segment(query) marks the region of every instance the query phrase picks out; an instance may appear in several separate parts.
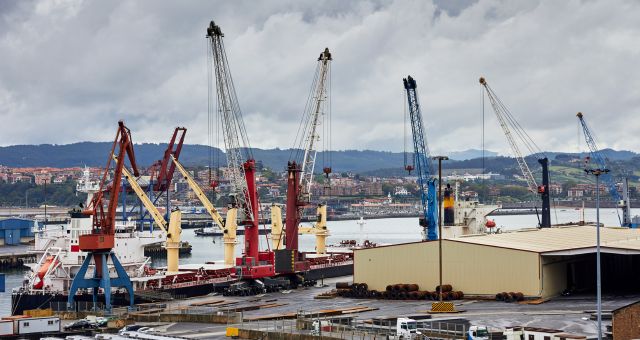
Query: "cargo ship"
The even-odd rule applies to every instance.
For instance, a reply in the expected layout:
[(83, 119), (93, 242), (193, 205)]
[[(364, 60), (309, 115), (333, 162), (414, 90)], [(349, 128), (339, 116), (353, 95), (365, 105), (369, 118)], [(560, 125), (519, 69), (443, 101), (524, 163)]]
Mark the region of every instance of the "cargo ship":
[[(235, 267), (216, 262), (182, 265), (177, 273), (167, 273), (165, 269), (150, 267), (150, 258), (144, 255), (145, 246), (161, 243), (165, 240), (160, 230), (141, 230), (133, 220), (116, 221), (114, 252), (129, 276), (134, 289), (135, 303), (142, 303), (207, 295), (214, 292), (221, 292), (232, 284), (242, 280)], [(92, 219), (83, 213), (79, 207), (69, 212), (69, 222), (64, 224), (50, 225), (36, 231), (33, 253), (39, 258), (38, 262), (27, 265), (30, 269), (20, 287), (13, 289), (11, 315), (22, 314), (25, 310), (51, 307), (57, 310), (67, 309), (68, 292), (72, 282), (88, 253), (79, 250), (79, 235), (91, 233), (92, 227)], [(348, 251), (319, 255), (302, 253), (309, 265), (307, 271), (296, 273), (303, 276), (305, 280), (318, 280), (324, 278), (349, 275), (353, 274), (353, 255)], [(82, 289), (75, 295), (75, 309), (81, 309), (93, 301), (93, 295), (90, 289)], [(88, 170), (83, 179), (78, 184), (77, 190), (88, 194), (88, 201), (99, 187), (89, 180)], [(129, 296), (125, 290), (112, 289), (112, 302), (114, 306), (129, 306)], [(87, 273), (87, 277), (93, 276), (94, 267), (92, 264)], [(109, 263), (109, 272), (115, 275), (114, 267)]]
[[(235, 268), (212, 262), (201, 264), (182, 265), (178, 273), (168, 273), (162, 268), (153, 268), (149, 264), (151, 258), (144, 256), (144, 246), (159, 242), (161, 236), (158, 231), (139, 231), (131, 220), (118, 223), (115, 235), (115, 245), (113, 249), (132, 281), (136, 303), (142, 303), (200, 296), (222, 291), (231, 284), (242, 279), (236, 275)], [(79, 250), (77, 244), (79, 235), (90, 232), (92, 220), (72, 211), (70, 224), (62, 225), (52, 225), (36, 234), (36, 243), (34, 251), (39, 254), (39, 261), (29, 265), (30, 270), (21, 286), (12, 292), (12, 315), (21, 314), (25, 310), (43, 308), (65, 309), (68, 297), (68, 290), (83, 261), (87, 254)], [(349, 275), (353, 274), (353, 256), (350, 252), (340, 253), (336, 252), (320, 256), (308, 254), (309, 269), (301, 274), (307, 280), (318, 280), (325, 278)], [(112, 296), (113, 306), (129, 306), (129, 295), (123, 290), (114, 290)], [(76, 301), (89, 303), (93, 301), (92, 293), (88, 289), (79, 291), (75, 298)], [(92, 276), (94, 268), (90, 268), (87, 276)]]

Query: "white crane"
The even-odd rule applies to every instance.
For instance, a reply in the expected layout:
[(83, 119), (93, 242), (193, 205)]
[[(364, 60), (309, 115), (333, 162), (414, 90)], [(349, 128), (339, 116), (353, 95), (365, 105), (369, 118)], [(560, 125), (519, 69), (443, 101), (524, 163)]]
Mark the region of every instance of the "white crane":
[[(308, 100), (302, 117), (301, 124), (296, 137), (296, 147), (303, 147), (304, 152), (301, 164), (301, 174), (300, 181), (301, 189), (301, 194), (304, 201), (309, 202), (312, 188), (317, 152), (317, 147), (316, 143), (320, 140), (320, 135), (318, 131), (318, 126), (322, 124), (325, 117), (329, 114), (330, 96), (328, 85), (330, 77), (330, 71), (332, 56), (327, 47), (321, 54), (320, 54), (311, 88), (311, 93)], [(331, 171), (331, 167), (324, 167), (323, 171), (327, 176)], [(330, 125), (325, 126), (326, 134), (330, 133)], [(325, 135), (325, 139), (329, 140), (329, 136)]]
[(210, 56), (214, 61), (207, 64), (213, 65), (214, 69), (212, 73), (215, 78), (217, 101), (217, 111), (221, 122), (227, 161), (228, 174), (232, 190), (239, 207), (243, 208), (248, 220), (254, 220), (252, 205), (245, 175), (244, 160), (252, 159), (250, 145), (242, 117), (242, 112), (239, 105), (229, 67), (223, 41), (224, 36), (219, 26), (212, 22), (207, 30), (207, 37), (210, 41)]

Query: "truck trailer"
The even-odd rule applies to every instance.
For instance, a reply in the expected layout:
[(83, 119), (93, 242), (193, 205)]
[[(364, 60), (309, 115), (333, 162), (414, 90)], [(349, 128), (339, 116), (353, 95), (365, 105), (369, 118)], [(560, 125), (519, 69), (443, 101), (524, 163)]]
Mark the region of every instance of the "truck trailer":
[(34, 317), (30, 318), (22, 318), (13, 320), (13, 334), (18, 335), (41, 333), (60, 332), (61, 328), (61, 323), (59, 317)]

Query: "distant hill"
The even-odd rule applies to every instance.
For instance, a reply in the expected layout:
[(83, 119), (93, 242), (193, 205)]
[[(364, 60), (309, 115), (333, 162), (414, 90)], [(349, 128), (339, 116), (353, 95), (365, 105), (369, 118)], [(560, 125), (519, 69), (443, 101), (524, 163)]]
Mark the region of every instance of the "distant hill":
[[(19, 167), (49, 166), (54, 167), (95, 166), (104, 166), (111, 147), (111, 142), (82, 142), (63, 145), (44, 144), (40, 145), (20, 145), (0, 147), (0, 165)], [(334, 172), (343, 172), (348, 171), (373, 174), (388, 173), (399, 173), (394, 169), (399, 169), (401, 174), (404, 164), (404, 155), (400, 152), (394, 152), (367, 150), (345, 150), (326, 153), (318, 153), (316, 171), (320, 172), (324, 164), (330, 164)], [(487, 170), (496, 172), (516, 166), (515, 159), (508, 157), (502, 157), (491, 151), (485, 151), (485, 162), (481, 160), (482, 150), (471, 149), (464, 151), (454, 151), (449, 154), (451, 161), (444, 162), (443, 167), (451, 169), (461, 169), (482, 168), (483, 164)], [(221, 150), (202, 145), (184, 145), (180, 159), (186, 166), (204, 166), (210, 164), (209, 159), (219, 160), (213, 164), (226, 165), (225, 155)], [(260, 161), (266, 166), (275, 170), (284, 170), (289, 159), (296, 149), (252, 149), (255, 160)], [(147, 166), (161, 158), (168, 144), (141, 143), (135, 146), (136, 159), (140, 166)], [(613, 161), (626, 161), (638, 156), (635, 152), (604, 149), (605, 156)], [(570, 157), (581, 157), (581, 154), (547, 152), (552, 163), (559, 154), (562, 158)]]
[[(454, 151), (449, 153), (448, 157), (453, 160), (467, 160), (476, 158), (480, 158), (483, 156), (483, 151), (476, 149), (469, 149), (464, 151)], [(484, 155), (486, 157), (494, 157), (498, 155), (498, 153), (493, 151), (485, 150)]]

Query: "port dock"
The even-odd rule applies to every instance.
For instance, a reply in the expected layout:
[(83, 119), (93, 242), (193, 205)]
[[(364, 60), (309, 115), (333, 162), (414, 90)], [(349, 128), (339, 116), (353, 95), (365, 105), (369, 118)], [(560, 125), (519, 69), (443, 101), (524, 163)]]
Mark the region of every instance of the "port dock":
[(26, 263), (31, 263), (37, 261), (36, 254), (30, 252), (28, 251), (32, 248), (28, 245), (13, 245), (11, 246), (8, 245), (0, 247), (0, 269), (20, 268)]
[[(595, 334), (595, 326), (591, 318), (593, 311), (593, 298), (589, 296), (558, 297), (539, 305), (529, 304), (507, 303), (492, 300), (466, 299), (454, 301), (456, 308), (463, 312), (455, 314), (429, 314), (430, 301), (362, 299), (337, 297), (328, 299), (315, 298), (335, 288), (335, 282), (350, 281), (351, 276), (325, 280), (325, 287), (312, 287), (284, 292), (267, 293), (259, 296), (243, 297), (211, 296), (169, 301), (159, 304), (138, 306), (138, 311), (121, 315), (132, 322), (152, 327), (166, 336), (189, 338), (213, 338), (225, 336), (227, 327), (237, 328), (241, 336), (261, 337), (273, 333), (287, 333), (296, 334), (302, 338), (313, 335), (311, 324), (317, 320), (331, 323), (332, 327), (324, 327), (323, 336), (329, 338), (368, 338), (388, 332), (397, 317), (411, 317), (419, 322), (419, 327), (428, 328), (433, 336), (444, 338), (459, 339), (468, 325), (485, 325), (496, 330), (514, 325), (543, 325), (547, 328), (563, 329), (582, 334)], [(640, 295), (614, 296), (604, 296), (603, 305), (604, 311), (610, 311), (640, 299)]]

